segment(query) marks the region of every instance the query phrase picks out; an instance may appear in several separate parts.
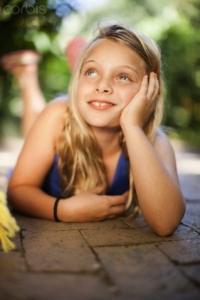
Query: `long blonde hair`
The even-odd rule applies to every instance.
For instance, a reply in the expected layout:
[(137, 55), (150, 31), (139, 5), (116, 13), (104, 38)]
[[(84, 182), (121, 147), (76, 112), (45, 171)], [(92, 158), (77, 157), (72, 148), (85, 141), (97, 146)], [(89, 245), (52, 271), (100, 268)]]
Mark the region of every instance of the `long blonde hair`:
[[(151, 72), (156, 72), (160, 86), (160, 92), (157, 98), (155, 111), (154, 111), (144, 129), (146, 135), (152, 144), (156, 131), (162, 120), (163, 108), (163, 98), (161, 77), (160, 52), (158, 47), (154, 41), (144, 35), (121, 24), (116, 24), (100, 27), (98, 35), (87, 45), (77, 63), (71, 81), (69, 91), (69, 99), (67, 109), (64, 118), (64, 127), (58, 142), (58, 152), (60, 156), (59, 165), (62, 180), (63, 194), (70, 193), (75, 194), (95, 187), (98, 185), (106, 183), (105, 168), (102, 159), (101, 150), (89, 125), (84, 122), (79, 113), (76, 106), (76, 94), (82, 65), (87, 54), (94, 42), (101, 39), (109, 39), (125, 45), (133, 50), (142, 58), (145, 63), (147, 75)], [(130, 170), (130, 185), (129, 198), (127, 203), (127, 207), (131, 204), (135, 197), (134, 185), (132, 175)], [(120, 134), (119, 144), (126, 157), (127, 155), (126, 142), (122, 130)]]

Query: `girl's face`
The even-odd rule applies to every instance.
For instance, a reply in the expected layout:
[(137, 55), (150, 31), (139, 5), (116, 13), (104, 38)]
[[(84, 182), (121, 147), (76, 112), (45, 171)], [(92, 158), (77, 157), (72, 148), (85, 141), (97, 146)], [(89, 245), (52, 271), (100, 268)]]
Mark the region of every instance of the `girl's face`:
[(87, 124), (93, 127), (110, 128), (114, 128), (119, 127), (119, 120), (122, 111), (134, 97), (138, 91), (143, 77), (146, 74), (144, 61), (132, 50), (128, 46), (120, 44), (114, 41), (106, 39), (102, 39), (95, 42), (90, 49), (83, 63), (78, 83), (77, 98), (76, 97), (78, 111)]

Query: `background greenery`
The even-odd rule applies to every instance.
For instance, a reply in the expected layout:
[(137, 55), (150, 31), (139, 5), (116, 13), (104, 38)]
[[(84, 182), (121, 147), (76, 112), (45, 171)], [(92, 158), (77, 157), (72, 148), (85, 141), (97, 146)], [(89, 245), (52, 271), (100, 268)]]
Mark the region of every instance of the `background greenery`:
[[(54, 9), (48, 8), (46, 0), (38, 0), (33, 4), (29, 1), (30, 9), (25, 9), (23, 0), (2, 0), (0, 6), (0, 57), (9, 52), (24, 49), (33, 49), (42, 53), (43, 57), (40, 67), (40, 82), (47, 101), (59, 93), (65, 93), (69, 84), (70, 72), (64, 54), (64, 49), (69, 40), (79, 34), (87, 39), (91, 37), (99, 21), (108, 22), (116, 20), (123, 22), (136, 28), (155, 39), (161, 48), (163, 59), (163, 70), (165, 82), (165, 92), (166, 110), (164, 124), (170, 131), (175, 136), (186, 140), (200, 148), (200, 33), (200, 0), (139, 0), (109, 0), (103, 5), (85, 12), (74, 10), (64, 18), (56, 16)], [(21, 109), (21, 104), (18, 87), (13, 77), (0, 68), (0, 136), (19, 134), (19, 129)]]

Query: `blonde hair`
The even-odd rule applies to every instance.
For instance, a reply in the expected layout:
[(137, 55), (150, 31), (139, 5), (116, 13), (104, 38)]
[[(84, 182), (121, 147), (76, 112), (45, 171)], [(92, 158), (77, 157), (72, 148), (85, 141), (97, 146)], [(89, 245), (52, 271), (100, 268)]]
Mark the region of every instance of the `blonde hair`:
[[(105, 170), (101, 154), (101, 150), (89, 125), (84, 122), (79, 113), (76, 106), (76, 95), (79, 78), (83, 62), (93, 43), (101, 39), (109, 39), (125, 45), (137, 53), (142, 58), (145, 63), (147, 75), (154, 71), (157, 75), (160, 86), (160, 92), (157, 98), (155, 111), (154, 111), (144, 129), (146, 135), (150, 142), (153, 142), (157, 129), (161, 122), (163, 109), (163, 98), (161, 78), (160, 52), (158, 47), (154, 41), (140, 33), (126, 26), (117, 24), (100, 27), (98, 35), (87, 45), (74, 70), (69, 89), (69, 98), (67, 110), (64, 117), (64, 127), (58, 142), (58, 152), (60, 156), (59, 165), (62, 180), (63, 194), (70, 193), (75, 194), (95, 187), (98, 185), (106, 183)], [(138, 202), (136, 200), (132, 175), (130, 171), (130, 185), (129, 198), (127, 204), (127, 208), (131, 205), (132, 201)], [(121, 130), (119, 143), (123, 152), (127, 158), (126, 142), (123, 134)]]

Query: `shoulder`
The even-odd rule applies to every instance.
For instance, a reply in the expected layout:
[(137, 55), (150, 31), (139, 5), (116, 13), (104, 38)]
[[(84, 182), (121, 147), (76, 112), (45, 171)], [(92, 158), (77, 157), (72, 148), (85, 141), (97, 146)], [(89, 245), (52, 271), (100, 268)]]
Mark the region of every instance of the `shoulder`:
[(169, 140), (168, 138), (167, 135), (162, 127), (159, 127), (156, 132), (155, 137), (153, 143), (154, 144), (167, 142), (168, 144)]
[(44, 136), (46, 140), (47, 139), (51, 137), (54, 141), (60, 133), (63, 127), (64, 119), (64, 115), (67, 108), (67, 100), (56, 99), (49, 102), (39, 116), (35, 122), (28, 136), (38, 135), (36, 136), (40, 137)]
[(175, 165), (175, 154), (172, 146), (169, 139), (165, 133), (162, 128), (160, 128), (158, 129), (153, 142), (153, 146), (158, 155), (162, 161), (169, 165)]
[(168, 151), (166, 150), (170, 151), (173, 151), (173, 149), (171, 145), (170, 141), (163, 129), (164, 128), (159, 127), (156, 133), (153, 143), (154, 148), (160, 152), (161, 151), (165, 151), (163, 150)]
[(49, 122), (52, 126), (62, 125), (63, 119), (64, 114), (67, 108), (67, 100), (65, 99), (55, 99), (51, 101), (50, 101), (42, 112), (38, 118), (38, 123), (46, 124), (48, 126)]
[(67, 105), (68, 101), (67, 98), (57, 98), (53, 100), (52, 100), (49, 102), (44, 110), (44, 112), (50, 112), (56, 115), (59, 114), (57, 115), (64, 113), (66, 110), (68, 103)]

